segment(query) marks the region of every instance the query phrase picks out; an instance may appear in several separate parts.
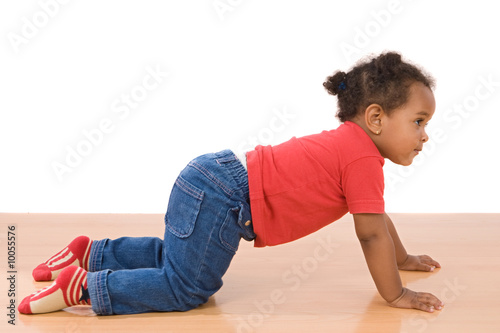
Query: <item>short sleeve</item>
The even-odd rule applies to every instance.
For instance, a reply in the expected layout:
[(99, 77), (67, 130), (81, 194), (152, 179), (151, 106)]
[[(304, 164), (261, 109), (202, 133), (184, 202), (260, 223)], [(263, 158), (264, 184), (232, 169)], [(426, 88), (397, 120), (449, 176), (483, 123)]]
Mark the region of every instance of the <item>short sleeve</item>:
[(385, 212), (384, 195), (384, 181), (383, 166), (384, 162), (383, 158), (372, 156), (374, 157), (364, 157), (352, 162), (345, 167), (342, 173), (342, 187), (348, 208), (351, 214), (368, 213), (381, 214)]

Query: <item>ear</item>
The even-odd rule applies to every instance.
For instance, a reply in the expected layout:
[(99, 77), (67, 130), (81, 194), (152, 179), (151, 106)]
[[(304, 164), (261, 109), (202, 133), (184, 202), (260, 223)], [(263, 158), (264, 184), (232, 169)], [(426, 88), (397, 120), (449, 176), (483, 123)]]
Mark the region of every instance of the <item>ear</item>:
[(385, 114), (384, 110), (383, 109), (380, 105), (376, 104), (371, 104), (366, 108), (365, 113), (365, 122), (368, 129), (368, 130), (377, 135), (380, 134), (382, 127), (382, 120)]

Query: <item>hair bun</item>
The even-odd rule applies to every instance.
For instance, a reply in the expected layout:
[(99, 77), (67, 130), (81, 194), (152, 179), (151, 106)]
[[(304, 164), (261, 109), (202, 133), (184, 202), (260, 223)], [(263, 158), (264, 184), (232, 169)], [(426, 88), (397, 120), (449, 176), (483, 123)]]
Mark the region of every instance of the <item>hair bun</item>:
[(384, 62), (388, 64), (392, 64), (393, 65), (402, 63), (402, 58), (400, 54), (393, 52), (389, 52), (384, 55), (383, 55), (379, 58)]
[(323, 85), (330, 95), (337, 95), (342, 91), (346, 89), (346, 78), (347, 74), (345, 72), (341, 71), (337, 71), (337, 72), (327, 78)]
[(373, 61), (381, 78), (393, 77), (397, 75), (400, 70), (401, 66), (403, 63), (401, 55), (397, 53), (393, 52), (389, 52), (379, 56), (378, 58), (373, 59)]

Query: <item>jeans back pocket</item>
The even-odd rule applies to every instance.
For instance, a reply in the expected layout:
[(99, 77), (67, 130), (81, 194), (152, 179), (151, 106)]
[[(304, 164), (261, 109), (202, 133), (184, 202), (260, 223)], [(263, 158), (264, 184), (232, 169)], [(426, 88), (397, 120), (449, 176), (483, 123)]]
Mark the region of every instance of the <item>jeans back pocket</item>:
[(186, 238), (192, 235), (204, 196), (204, 192), (188, 182), (179, 175), (172, 189), (165, 218), (166, 227), (171, 233), (180, 238)]

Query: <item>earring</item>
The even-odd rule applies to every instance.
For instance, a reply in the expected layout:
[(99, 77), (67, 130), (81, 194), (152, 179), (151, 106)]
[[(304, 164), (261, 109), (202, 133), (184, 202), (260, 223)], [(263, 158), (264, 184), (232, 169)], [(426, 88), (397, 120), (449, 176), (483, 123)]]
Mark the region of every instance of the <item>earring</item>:
[(375, 133), (378, 135), (379, 135), (381, 131), (379, 130)]

